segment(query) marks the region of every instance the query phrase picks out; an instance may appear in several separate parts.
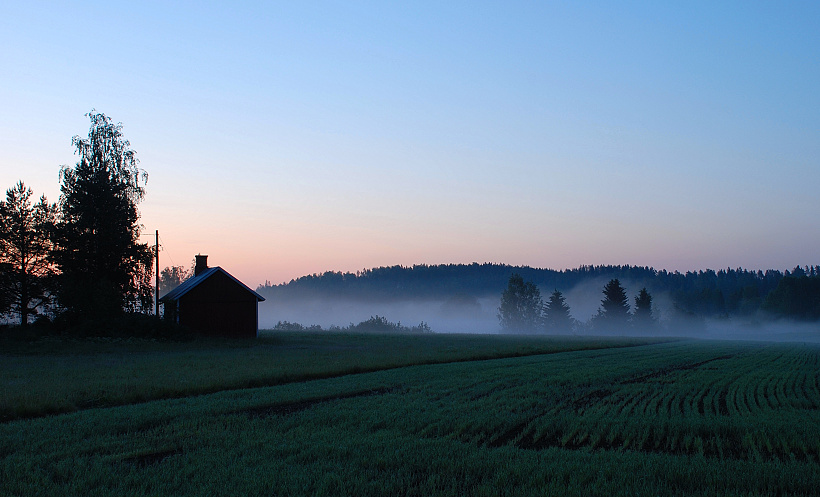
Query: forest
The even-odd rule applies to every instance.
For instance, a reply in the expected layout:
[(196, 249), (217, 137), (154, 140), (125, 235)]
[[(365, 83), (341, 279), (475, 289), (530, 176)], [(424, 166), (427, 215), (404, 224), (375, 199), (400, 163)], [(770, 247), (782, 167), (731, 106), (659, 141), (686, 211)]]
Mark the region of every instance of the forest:
[(395, 266), (366, 269), (355, 273), (329, 272), (304, 276), (279, 285), (265, 284), (258, 287), (257, 292), (272, 299), (295, 300), (310, 298), (340, 298), (365, 301), (384, 301), (429, 298), (476, 297), (501, 296), (513, 272), (535, 285), (546, 295), (556, 289), (565, 292), (582, 283), (615, 279), (648, 289), (651, 294), (669, 294), (678, 313), (697, 318), (743, 317), (759, 314), (773, 318), (785, 318), (804, 321), (820, 320), (820, 266), (797, 266), (791, 270), (749, 270), (744, 268), (679, 272), (642, 266), (618, 265), (586, 265), (574, 269), (558, 270), (486, 263), (461, 264)]

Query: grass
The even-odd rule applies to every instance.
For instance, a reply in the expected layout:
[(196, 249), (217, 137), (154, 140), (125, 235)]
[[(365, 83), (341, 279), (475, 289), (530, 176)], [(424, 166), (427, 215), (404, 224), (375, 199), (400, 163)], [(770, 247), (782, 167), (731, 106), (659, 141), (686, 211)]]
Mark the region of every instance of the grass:
[(157, 399), (175, 398), (235, 389), (274, 385), (412, 365), (539, 354), (581, 349), (636, 345), (664, 341), (660, 339), (557, 338), (540, 336), (371, 334), (295, 332), (261, 332), (258, 340), (202, 340), (186, 342), (162, 342), (133, 339), (43, 339), (33, 342), (0, 341), (0, 421), (41, 416), (98, 407), (121, 405)]
[[(303, 369), (328, 360), (316, 350), (331, 350), (342, 363), (372, 347), (369, 364), (391, 365), (389, 369), (102, 408), (91, 408), (57, 416), (17, 420), (0, 424), (0, 495), (14, 495), (490, 495), (814, 495), (820, 486), (820, 346), (684, 341), (621, 347), (635, 342), (605, 342), (507, 337), (437, 337), (440, 342), (416, 342), (411, 337), (286, 335), (274, 345), (242, 345), (223, 353), (236, 357), (252, 353), (300, 354)], [(161, 344), (143, 354), (175, 357), (181, 344)], [(110, 353), (109, 345), (80, 345), (102, 350), (66, 352), (65, 358)], [(428, 363), (399, 367), (394, 361), (406, 353)], [(543, 347), (547, 353), (530, 355), (531, 347)], [(472, 361), (472, 357), (488, 354), (498, 358)], [(114, 350), (128, 350), (133, 344), (115, 344)], [(217, 354), (205, 343), (199, 353)]]

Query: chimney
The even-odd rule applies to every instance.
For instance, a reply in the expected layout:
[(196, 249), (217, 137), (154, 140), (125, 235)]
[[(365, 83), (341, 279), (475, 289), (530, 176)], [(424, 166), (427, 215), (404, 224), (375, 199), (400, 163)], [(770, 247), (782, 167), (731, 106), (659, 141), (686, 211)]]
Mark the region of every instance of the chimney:
[(194, 276), (198, 276), (200, 274), (204, 271), (208, 269), (207, 262), (207, 255), (203, 255), (197, 254), (195, 257), (195, 261)]

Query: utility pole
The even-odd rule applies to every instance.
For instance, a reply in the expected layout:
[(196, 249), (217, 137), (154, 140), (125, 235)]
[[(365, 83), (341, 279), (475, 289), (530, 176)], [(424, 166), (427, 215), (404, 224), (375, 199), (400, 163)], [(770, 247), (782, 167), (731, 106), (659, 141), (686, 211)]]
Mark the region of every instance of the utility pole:
[(159, 254), (159, 239), (158, 230), (156, 230), (155, 235), (155, 253), (156, 275), (156, 309), (155, 314), (159, 319), (159, 303), (160, 295), (159, 297), (160, 287), (160, 277)]

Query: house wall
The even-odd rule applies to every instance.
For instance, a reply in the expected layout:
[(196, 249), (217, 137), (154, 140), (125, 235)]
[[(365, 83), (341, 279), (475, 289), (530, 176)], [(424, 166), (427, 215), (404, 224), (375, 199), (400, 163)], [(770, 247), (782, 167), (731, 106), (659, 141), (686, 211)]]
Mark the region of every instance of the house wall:
[(256, 297), (223, 273), (217, 272), (202, 282), (179, 299), (179, 323), (200, 334), (208, 336), (225, 336), (239, 338), (253, 338), (257, 336), (258, 323), (257, 318), (257, 307), (258, 303)]

